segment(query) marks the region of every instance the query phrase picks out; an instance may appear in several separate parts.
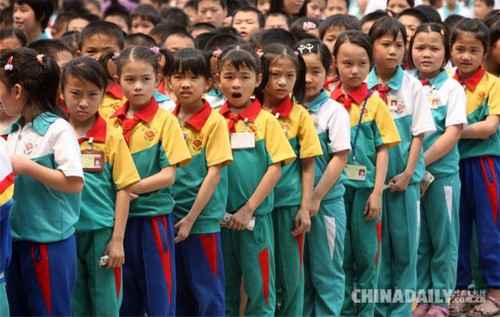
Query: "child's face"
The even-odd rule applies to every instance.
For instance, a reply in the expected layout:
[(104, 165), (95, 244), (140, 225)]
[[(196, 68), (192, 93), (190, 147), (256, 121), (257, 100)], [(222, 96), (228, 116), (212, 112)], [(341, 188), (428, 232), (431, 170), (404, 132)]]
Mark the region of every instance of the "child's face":
[(190, 21), (191, 25), (198, 23), (198, 15), (196, 9), (192, 7), (187, 7), (183, 9), (186, 14), (188, 17)]
[(373, 20), (371, 21), (367, 21), (361, 25), (361, 31), (366, 34), (369, 34), (369, 31), (371, 27), (374, 23), (375, 21)]
[(438, 33), (434, 32), (420, 32), (415, 36), (412, 49), (413, 62), (418, 70), (421, 78), (432, 78), (438, 75), (445, 63), (444, 59), (445, 55), (445, 48), (443, 44), (442, 36)]
[(264, 95), (266, 100), (280, 101), (289, 95), (293, 90), (297, 76), (296, 66), (290, 58), (284, 57), (279, 57), (269, 68), (269, 78), (266, 86), (264, 90)]
[(8, 0), (0, 0), (0, 10), (2, 10), (9, 6), (10, 6), (10, 1)]
[(490, 53), (493, 60), (497, 65), (500, 65), (500, 40), (497, 40), (491, 47), (491, 51)]
[(151, 21), (144, 19), (139, 16), (137, 16), (132, 19), (132, 26), (130, 30), (131, 35), (132, 34), (141, 33), (147, 35), (148, 35), (151, 30), (152, 28), (153, 30), (154, 25)]
[(230, 106), (236, 108), (247, 108), (252, 102), (250, 98), (253, 94), (255, 88), (259, 86), (262, 79), (262, 74), (256, 74), (255, 70), (251, 69), (248, 67), (240, 67), (239, 70), (232, 64), (227, 61), (222, 67), (219, 75), (218, 76), (219, 88), (225, 96)]
[(405, 51), (405, 45), (403, 37), (401, 33), (399, 33), (395, 40), (392, 34), (386, 34), (379, 38), (374, 41), (373, 48), (373, 52), (374, 62), (377, 68), (380, 69), (396, 70), (396, 69), (403, 59)]
[(370, 62), (369, 55), (363, 47), (348, 42), (341, 45), (334, 60), (334, 64), (338, 70), (338, 74), (342, 81), (342, 87), (345, 92), (349, 92), (360, 86), (368, 75), (370, 68)]
[(411, 15), (403, 15), (399, 17), (398, 16), (398, 21), (402, 23), (405, 27), (407, 35), (407, 43), (409, 44), (411, 38), (416, 29), (422, 22), (418, 19), (415, 17)]
[(13, 36), (6, 38), (0, 40), (0, 53), (7, 50), (18, 48), (22, 47), (22, 44), (17, 37)]
[(104, 98), (105, 91), (96, 86), (94, 83), (78, 77), (69, 75), (66, 80), (63, 91), (61, 91), (61, 98), (65, 103), (70, 114), (70, 121), (76, 121), (82, 123), (89, 122), (89, 120), (93, 120)]
[(13, 13), (14, 27), (22, 30), (26, 34), (32, 34), (37, 32), (41, 32), (41, 26), (40, 21), (37, 21), (34, 10), (27, 4), (21, 4), (15, 3), (14, 6)]
[(110, 15), (105, 18), (104, 21), (113, 23), (117, 25), (119, 27), (126, 33), (128, 34), (129, 33), (129, 29), (127, 24), (124, 18), (120, 16), (116, 15)]
[(283, 2), (283, 11), (289, 15), (294, 15), (298, 14), (304, 4), (305, 0), (282, 0)]
[(310, 102), (320, 94), (323, 87), (324, 82), (326, 78), (326, 70), (323, 65), (319, 54), (311, 53), (309, 54), (302, 55), (306, 66), (306, 76), (305, 80), (306, 86), (306, 102)]
[(326, 17), (336, 14), (347, 14), (348, 12), (347, 4), (345, 0), (327, 0), (326, 8), (324, 13)]
[(0, 79), (0, 103), (2, 103), (4, 112), (9, 116), (18, 115), (22, 113), (25, 104), (23, 96), (21, 92), (21, 86), (18, 84), (11, 88), (7, 87)]
[(177, 102), (180, 102), (182, 106), (187, 106), (196, 105), (201, 99), (203, 95), (209, 88), (211, 84), (209, 80), (200, 75), (195, 75), (190, 71), (184, 73), (175, 73), (167, 79), (170, 88), (177, 98)]
[(70, 21), (69, 22), (67, 26), (67, 31), (75, 31), (80, 32), (90, 23), (86, 20), (81, 18), (75, 18)]
[(253, 34), (260, 30), (258, 16), (255, 12), (244, 12), (240, 11), (234, 16), (233, 21), (233, 26), (240, 34), (243, 39), (248, 42)]
[(473, 9), (475, 18), (482, 20), (486, 17), (487, 14), (492, 11), (493, 7), (488, 7), (486, 3), (485, 2), (480, 0), (476, 0), (474, 3), (474, 5)]
[(80, 52), (82, 56), (88, 56), (92, 58), (97, 60), (101, 55), (107, 52), (121, 52), (120, 47), (118, 43), (118, 40), (113, 37), (107, 35), (101, 34), (95, 34), (88, 37), (83, 41), (82, 45), (81, 52)]
[(176, 34), (171, 34), (165, 41), (162, 46), (163, 49), (167, 49), (174, 53), (181, 49), (186, 48), (195, 48), (195, 45), (192, 39), (188, 37), (182, 36), (180, 36)]
[(345, 31), (345, 27), (341, 27), (333, 26), (335, 27), (331, 27), (326, 30), (323, 37), (323, 41), (328, 48), (331, 53), (333, 53), (333, 49), (335, 45), (337, 39), (341, 33)]
[(275, 28), (279, 29), (283, 29), (288, 31), (289, 29), (286, 17), (282, 15), (276, 15), (274, 16), (269, 16), (266, 18), (265, 25), (265, 29), (275, 29)]
[(388, 4), (387, 5), (387, 9), (391, 11), (396, 14), (397, 14), (406, 9), (410, 8), (410, 6), (407, 0), (389, 0)]
[(256, 4), (256, 8), (261, 12), (264, 14), (266, 14), (268, 11), (269, 13), (271, 1), (269, 0), (258, 0)]
[(138, 110), (143, 108), (149, 104), (156, 88), (156, 74), (152, 65), (144, 61), (138, 60), (128, 61), (121, 66), (121, 75), (119, 79), (119, 83), (124, 95), (128, 100), (132, 109)]
[(227, 14), (227, 9), (222, 8), (219, 0), (204, 0), (198, 2), (198, 22), (205, 22), (213, 24), (217, 28), (221, 26), (223, 21)]
[(326, 5), (326, 1), (324, 0), (312, 0), (307, 3), (307, 16), (315, 19), (319, 20), (323, 19), (325, 11)]
[(472, 33), (466, 32), (461, 32), (452, 46), (451, 54), (454, 65), (457, 66), (459, 74), (462, 79), (466, 79), (475, 73), (481, 65), (485, 56), (485, 50), (480, 40), (476, 39)]

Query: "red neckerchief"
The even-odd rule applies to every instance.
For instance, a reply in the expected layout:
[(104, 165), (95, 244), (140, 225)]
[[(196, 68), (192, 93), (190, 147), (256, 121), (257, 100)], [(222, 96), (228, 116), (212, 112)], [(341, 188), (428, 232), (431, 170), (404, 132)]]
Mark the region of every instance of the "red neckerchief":
[(229, 119), (228, 126), (230, 132), (236, 132), (235, 124), (240, 120), (247, 120), (253, 122), (258, 115), (262, 108), (262, 107), (258, 99), (254, 99), (254, 101), (246, 108), (238, 114), (232, 114), (227, 100), (222, 107), (219, 112), (221, 114), (225, 117)]

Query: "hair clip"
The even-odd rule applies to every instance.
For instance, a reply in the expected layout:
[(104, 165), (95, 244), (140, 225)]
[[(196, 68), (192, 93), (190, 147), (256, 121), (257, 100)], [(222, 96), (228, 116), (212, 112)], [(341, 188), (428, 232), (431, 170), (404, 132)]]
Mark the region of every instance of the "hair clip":
[(7, 64), (4, 65), (4, 70), (7, 71), (13, 71), (13, 60), (14, 56), (13, 55), (8, 59)]
[(160, 52), (160, 48), (156, 46), (151, 47), (150, 49), (154, 54), (157, 58), (159, 56)]
[(118, 52), (114, 52), (111, 58), (112, 60), (116, 62), (120, 55), (120, 53)]
[(294, 55), (297, 57), (300, 55), (299, 52), (295, 51), (294, 50)]
[(220, 58), (223, 52), (223, 51), (219, 48), (217, 49), (212, 52), (212, 56), (218, 59), (219, 58)]
[(307, 21), (303, 23), (303, 30), (306, 32), (311, 30), (315, 30), (317, 27), (318, 26), (314, 23), (309, 21)]
[(257, 49), (256, 52), (259, 57), (262, 57), (263, 55), (264, 54), (262, 49)]
[(445, 34), (445, 31), (443, 27), (440, 31), (440, 33), (444, 38)]
[(38, 54), (36, 57), (37, 62), (41, 65), (44, 66), (44, 54)]
[(303, 44), (301, 45), (296, 49), (301, 53), (299, 54), (304, 54), (305, 52), (303, 51), (307, 50), (309, 52), (307, 53), (312, 53), (313, 48), (314, 50), (314, 45), (313, 45), (310, 43), (309, 43), (306, 45)]

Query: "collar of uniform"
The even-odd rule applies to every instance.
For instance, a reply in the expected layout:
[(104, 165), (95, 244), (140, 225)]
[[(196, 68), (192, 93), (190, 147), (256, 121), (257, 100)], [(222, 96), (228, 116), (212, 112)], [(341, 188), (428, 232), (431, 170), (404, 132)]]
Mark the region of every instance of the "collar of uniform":
[[(429, 81), (433, 87), (439, 90), (447, 79), (449, 79), (449, 76), (445, 69), (442, 69), (440, 73), (436, 76), (434, 77), (429, 79)], [(418, 79), (419, 72), (417, 71), (416, 75)]]
[(327, 93), (325, 89), (321, 89), (320, 94), (314, 99), (311, 102), (307, 104), (307, 107), (310, 111), (315, 112), (319, 111), (320, 106), (330, 98), (329, 94)]
[[(261, 104), (260, 103), (256, 97), (251, 104), (246, 108), (242, 111), (238, 113), (238, 116), (243, 119), (248, 119), (248, 121), (252, 122), (256, 119), (262, 108)], [(219, 112), (224, 116), (227, 117), (231, 112), (231, 110), (227, 101), (226, 101), (222, 107)]]
[[(150, 103), (140, 110), (133, 115), (138, 117), (143, 121), (147, 123), (149, 123), (153, 118), (157, 111), (159, 107), (154, 97), (152, 97)], [(118, 118), (120, 122), (126, 118), (127, 114), (130, 104), (128, 100), (124, 105), (109, 117), (112, 118), (116, 117)]]
[(277, 116), (278, 117), (288, 117), (292, 111), (294, 102), (293, 101), (290, 97), (291, 96), (286, 96), (277, 106), (272, 109), (272, 114)]
[[(404, 72), (403, 68), (399, 65), (396, 70), (396, 71), (389, 81), (387, 82), (387, 86), (389, 86), (391, 90), (398, 90), (400, 89), (403, 78)], [(372, 89), (379, 84), (381, 84), (379, 80), (378, 79), (376, 71), (376, 67), (373, 67), (373, 68), (369, 74), (367, 80), (367, 84), (369, 89)]]
[(106, 139), (106, 130), (107, 126), (105, 120), (98, 114), (97, 113), (95, 123), (82, 139), (85, 140), (89, 140), (91, 137), (97, 142), (105, 143)]
[(161, 81), (157, 88), (157, 91), (160, 93), (165, 95), (165, 81)]
[[(357, 105), (361, 104), (365, 99), (368, 94), (369, 93), (368, 88), (366, 83), (362, 83), (362, 85), (361, 85), (354, 90), (349, 93), (348, 96), (352, 98)], [(331, 94), (331, 98), (337, 101), (339, 97), (344, 95), (343, 91), (341, 89), (341, 85), (343, 84), (339, 84), (332, 92)]]
[(110, 94), (117, 99), (123, 99), (123, 93), (121, 89), (117, 83), (115, 82), (114, 81), (108, 89), (106, 93), (108, 93)]
[(458, 71), (456, 71), (453, 78), (459, 82), (460, 84), (464, 84), (471, 90), (475, 90), (475, 89), (485, 74), (484, 68), (480, 67), (475, 73), (466, 80), (462, 80), (459, 76)]
[(153, 96), (158, 103), (172, 100), (167, 96), (157, 91), (155, 91), (153, 95)]
[(213, 97), (223, 97), (223, 93), (217, 88), (214, 88), (208, 92), (207, 95)]
[[(208, 103), (205, 99), (201, 99), (203, 100), (203, 106), (186, 121), (184, 122), (190, 125), (198, 131), (198, 132), (202, 130), (203, 127), (211, 113), (212, 109)], [(172, 113), (177, 117), (180, 109), (181, 105), (179, 102), (176, 106), (176, 107)]]
[[(49, 112), (44, 112), (39, 115), (32, 121), (27, 123), (29, 125), (39, 134), (42, 136), (44, 136), (52, 123), (61, 117), (53, 113)], [(2, 133), (8, 134), (13, 132), (23, 127), (25, 123), (24, 122), (23, 118), (20, 118)]]

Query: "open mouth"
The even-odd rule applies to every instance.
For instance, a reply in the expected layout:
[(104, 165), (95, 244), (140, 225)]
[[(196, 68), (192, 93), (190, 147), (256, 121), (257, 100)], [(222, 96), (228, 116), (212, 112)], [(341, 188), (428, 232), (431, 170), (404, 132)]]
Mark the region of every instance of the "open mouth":
[(241, 98), (242, 94), (240, 93), (234, 93), (233, 92), (232, 97), (236, 99)]

